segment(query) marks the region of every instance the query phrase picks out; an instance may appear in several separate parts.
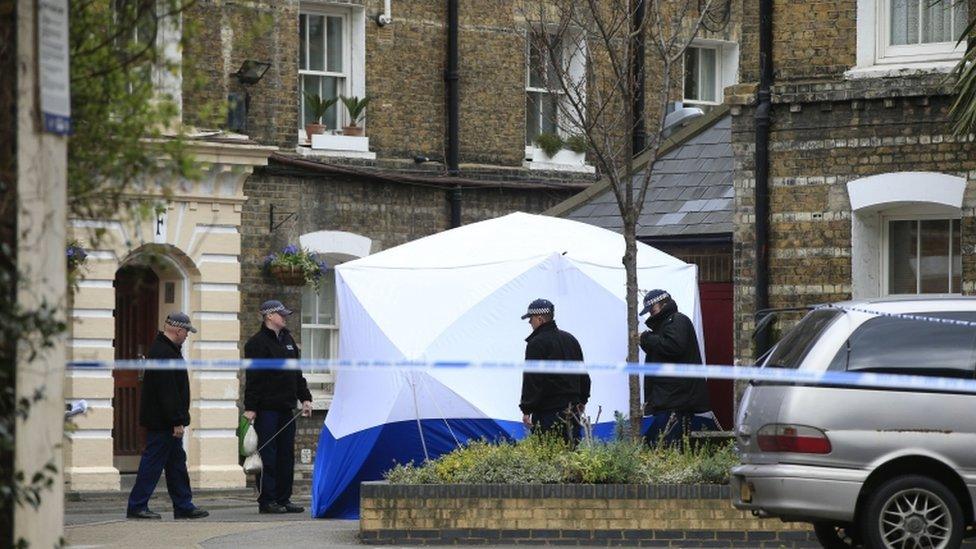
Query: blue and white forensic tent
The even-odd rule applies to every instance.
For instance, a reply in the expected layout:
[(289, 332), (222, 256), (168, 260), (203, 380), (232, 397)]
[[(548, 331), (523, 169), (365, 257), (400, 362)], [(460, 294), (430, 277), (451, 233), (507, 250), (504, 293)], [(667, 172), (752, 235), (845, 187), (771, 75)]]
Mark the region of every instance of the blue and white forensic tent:
[[(621, 260), (625, 242), (620, 234), (584, 223), (544, 216), (516, 213), (439, 233), (336, 267), (336, 287), (341, 323), (339, 350), (340, 359), (359, 360), (462, 361), (521, 362), (530, 328), (520, 317), (532, 299), (544, 297), (554, 302), (557, 325), (578, 337), (587, 362), (617, 363), (626, 359), (625, 275)], [(321, 434), (313, 472), (312, 513), (315, 517), (358, 518), (360, 481), (377, 480), (396, 463), (433, 459), (472, 438), (522, 438), (525, 434), (518, 406), (522, 372), (459, 367), (432, 371), (337, 371), (334, 397)], [(638, 282), (640, 289), (663, 288), (671, 293), (681, 309), (694, 320), (702, 342), (696, 267), (638, 242)], [(611, 433), (614, 410), (628, 410), (628, 380), (623, 373), (592, 373), (592, 396), (585, 413), (595, 420), (598, 408), (602, 408), (597, 433)]]

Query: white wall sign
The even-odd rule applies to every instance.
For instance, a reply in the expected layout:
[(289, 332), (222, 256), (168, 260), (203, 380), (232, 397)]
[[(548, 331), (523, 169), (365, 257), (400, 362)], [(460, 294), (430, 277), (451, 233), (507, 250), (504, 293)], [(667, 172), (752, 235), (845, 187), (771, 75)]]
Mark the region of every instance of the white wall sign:
[(39, 99), (44, 131), (61, 135), (65, 135), (71, 133), (68, 30), (69, 21), (68, 14), (68, 0), (38, 0), (37, 7), (38, 66), (39, 80)]

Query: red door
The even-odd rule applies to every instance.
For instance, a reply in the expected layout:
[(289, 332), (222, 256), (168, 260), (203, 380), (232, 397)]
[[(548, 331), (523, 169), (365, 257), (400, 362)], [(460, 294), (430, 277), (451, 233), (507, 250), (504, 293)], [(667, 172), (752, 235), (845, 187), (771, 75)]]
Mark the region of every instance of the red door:
[[(731, 365), (733, 360), (733, 285), (727, 282), (709, 283), (699, 283), (702, 312), (706, 363), (713, 365)], [(708, 385), (713, 410), (722, 428), (726, 430), (732, 429), (734, 390), (733, 382), (729, 380), (709, 380)]]
[[(119, 360), (144, 358), (158, 330), (158, 297), (159, 279), (151, 269), (138, 267), (124, 267), (116, 273), (115, 359)], [(138, 458), (145, 444), (145, 429), (139, 426), (139, 408), (141, 385), (141, 372), (134, 370), (117, 370), (113, 372), (115, 384), (113, 406), (114, 412), (113, 439), (117, 466), (122, 470), (134, 470), (138, 465)]]

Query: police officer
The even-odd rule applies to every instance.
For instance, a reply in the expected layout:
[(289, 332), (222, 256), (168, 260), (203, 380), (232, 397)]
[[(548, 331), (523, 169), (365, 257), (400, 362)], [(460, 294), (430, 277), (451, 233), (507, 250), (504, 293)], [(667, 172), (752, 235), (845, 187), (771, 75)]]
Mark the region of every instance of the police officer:
[[(710, 411), (709, 397), (705, 378), (672, 378), (644, 376), (645, 414), (653, 416), (653, 422), (645, 437), (648, 444), (655, 445), (660, 441), (665, 444), (681, 443), (685, 434), (690, 432), (696, 414)], [(641, 334), (640, 345), (646, 355), (645, 363), (677, 363), (702, 364), (698, 340), (693, 323), (687, 316), (679, 312), (676, 303), (665, 290), (656, 289), (648, 292), (644, 298), (644, 306), (640, 314), (650, 314), (645, 323), (649, 329)]]
[[(260, 513), (301, 513), (305, 508), (291, 503), (294, 469), (295, 417), (294, 410), (297, 402), (301, 401), (303, 417), (310, 417), (312, 408), (312, 398), (305, 379), (300, 371), (268, 369), (264, 370), (248, 369), (245, 377), (244, 416), (254, 423), (263, 464), (258, 483), (260, 491), (258, 500)], [(300, 350), (287, 328), (287, 317), (293, 313), (278, 300), (268, 300), (261, 305), (262, 327), (245, 343), (244, 356), (248, 359), (300, 359)]]
[[(140, 408), (140, 424), (147, 429), (146, 446), (141, 458), (135, 483), (129, 497), (126, 517), (134, 519), (161, 519), (160, 515), (148, 509), (148, 502), (159, 480), (161, 474), (165, 469), (167, 490), (173, 504), (174, 519), (195, 519), (209, 516), (208, 512), (193, 505), (185, 452), (183, 448), (184, 429), (190, 422), (189, 408), (190, 396), (187, 370), (162, 369), (146, 371), (143, 379)], [(183, 360), (181, 347), (190, 332), (197, 333), (187, 315), (181, 312), (169, 314), (164, 323), (163, 331), (158, 333), (148, 352), (148, 359)]]
[[(557, 431), (567, 443), (576, 444), (580, 438), (580, 416), (590, 396), (591, 381), (588, 374), (526, 373), (523, 377), (520, 408), (523, 413), (523, 423), (535, 432)], [(547, 299), (536, 299), (529, 304), (527, 311), (521, 318), (528, 319), (533, 331), (526, 339), (525, 360), (550, 360), (583, 361), (583, 354), (579, 343), (573, 335), (558, 328), (554, 319), (554, 305)]]

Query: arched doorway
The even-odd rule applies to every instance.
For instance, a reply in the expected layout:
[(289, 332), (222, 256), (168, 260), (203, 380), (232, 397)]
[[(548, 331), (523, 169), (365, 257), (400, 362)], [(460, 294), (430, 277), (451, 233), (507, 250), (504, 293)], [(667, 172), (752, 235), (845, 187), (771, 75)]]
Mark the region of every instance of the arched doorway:
[[(144, 358), (158, 330), (160, 279), (151, 268), (145, 266), (127, 265), (117, 270), (115, 282), (115, 359), (123, 360)], [(141, 372), (136, 370), (117, 370), (113, 372), (114, 382), (114, 398), (113, 445), (115, 466), (121, 472), (131, 472), (137, 469), (140, 454), (145, 444), (145, 430), (139, 426), (139, 407), (141, 384)]]

